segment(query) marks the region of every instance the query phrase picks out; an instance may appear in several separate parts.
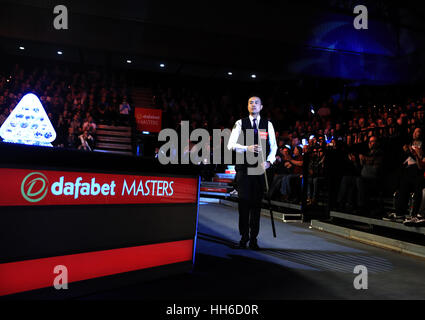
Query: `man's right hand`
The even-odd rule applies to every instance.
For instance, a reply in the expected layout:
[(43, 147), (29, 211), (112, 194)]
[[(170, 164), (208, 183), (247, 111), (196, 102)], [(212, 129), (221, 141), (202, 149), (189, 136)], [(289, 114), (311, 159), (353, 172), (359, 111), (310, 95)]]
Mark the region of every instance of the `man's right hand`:
[(253, 145), (248, 146), (247, 150), (251, 152), (257, 153), (261, 152), (261, 146), (257, 144)]

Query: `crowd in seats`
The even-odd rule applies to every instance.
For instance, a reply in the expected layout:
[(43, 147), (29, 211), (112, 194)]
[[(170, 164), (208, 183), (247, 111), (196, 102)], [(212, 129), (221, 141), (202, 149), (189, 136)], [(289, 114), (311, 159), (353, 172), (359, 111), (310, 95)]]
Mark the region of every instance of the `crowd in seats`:
[(301, 181), (303, 169), (302, 170), (303, 165), (302, 148), (298, 146), (294, 148), (294, 154), (292, 155), (291, 149), (287, 146), (282, 146), (282, 140), (279, 144), (278, 153), (276, 157), (276, 161), (272, 168), (274, 174), (270, 188), (270, 195), (272, 198), (276, 196), (276, 192), (279, 196), (280, 200), (285, 201), (296, 202), (300, 202), (300, 195)]
[[(389, 87), (382, 92), (382, 88), (376, 87), (354, 95), (354, 99), (341, 99), (342, 95), (325, 99), (316, 108), (311, 104), (296, 105), (294, 101), (288, 100), (279, 106), (275, 99), (264, 98), (262, 115), (273, 122), (279, 147), (270, 181), (270, 196), (274, 199), (301, 203), (304, 181), (307, 205), (315, 205), (321, 197), (328, 197), (331, 208), (371, 216), (383, 216), (384, 199), (391, 198), (396, 190), (418, 191), (414, 193), (419, 197), (419, 184), (411, 181), (403, 182), (403, 145), (409, 145), (413, 132), (425, 125), (425, 98), (420, 94), (400, 94), (397, 88)], [(158, 106), (163, 108), (166, 126), (179, 130), (179, 121), (188, 120), (192, 129), (231, 128), (236, 120), (247, 115), (244, 99), (236, 99), (233, 95), (212, 96), (201, 94), (195, 90), (173, 88), (156, 92)], [(402, 191), (402, 196), (395, 202), (406, 210), (406, 191)], [(376, 95), (375, 100), (369, 99)], [(390, 104), (388, 100), (395, 102)]]
[[(294, 150), (294, 147), (303, 146), (304, 150), (303, 155), (307, 166), (303, 173), (308, 175), (306, 180), (308, 204), (316, 203), (317, 191), (321, 189), (320, 182), (324, 182), (322, 187), (333, 185), (328, 194), (331, 206), (335, 209), (373, 217), (383, 217), (388, 220), (398, 221), (403, 220), (406, 225), (412, 224), (412, 219), (417, 224), (425, 222), (423, 218), (424, 212), (421, 208), (425, 208), (423, 199), (424, 179), (422, 136), (425, 110), (423, 106), (425, 99), (421, 98), (416, 101), (409, 101), (406, 106), (380, 107), (373, 106), (353, 111), (352, 116), (342, 119), (329, 117), (332, 112), (323, 112), (324, 117), (317, 112), (308, 122), (297, 121), (294, 126), (294, 130), (282, 138), (281, 145), (286, 145), (287, 150)], [(396, 192), (394, 212), (387, 215), (384, 209), (383, 199), (391, 197)], [(408, 203), (411, 196), (413, 200), (410, 209)]]
[[(422, 144), (414, 141), (422, 140), (414, 131), (425, 126), (425, 97), (420, 94), (405, 94), (397, 88), (370, 87), (347, 90), (341, 86), (337, 90), (340, 94), (332, 94), (316, 84), (309, 87), (297, 85), (288, 91), (284, 85), (276, 86), (262, 95), (264, 108), (261, 115), (273, 122), (279, 148), (271, 179), (272, 198), (300, 202), (304, 186), (308, 204), (316, 204), (326, 188), (331, 207), (361, 213), (384, 207), (380, 201), (398, 191), (395, 217), (406, 215), (406, 202), (413, 191), (415, 195), (415, 213), (419, 212), (424, 168), (419, 167), (416, 156), (410, 155), (410, 160), (406, 160), (406, 152), (422, 149)], [(67, 66), (41, 67), (31, 67), (16, 65), (10, 70), (0, 73), (0, 125), (4, 121), (25, 93), (34, 92), (39, 96), (46, 111), (57, 132), (56, 146), (93, 151), (98, 123), (118, 124), (128, 122), (132, 114), (130, 91), (125, 76), (113, 72), (89, 71), (89, 68), (74, 70)], [(221, 86), (203, 81), (182, 81), (157, 80), (150, 83), (154, 97), (153, 106), (163, 110), (163, 127), (179, 130), (182, 119), (190, 121), (190, 129), (205, 128), (211, 133), (212, 129), (231, 129), (237, 119), (247, 116), (246, 98), (253, 90), (237, 84)], [(312, 103), (315, 96), (320, 96), (321, 103)], [(406, 170), (412, 163), (416, 165), (415, 169)], [(211, 146), (210, 151), (222, 146)]]
[[(369, 136), (367, 149), (361, 153), (357, 153), (350, 151), (346, 156), (343, 166), (343, 173), (337, 198), (337, 206), (339, 210), (344, 208), (353, 209), (355, 203), (359, 212), (365, 212), (374, 207), (370, 200), (372, 194), (377, 193), (378, 197), (382, 198), (380, 187), (383, 180), (383, 164), (384, 156), (382, 151), (378, 145), (378, 140), (376, 136)], [(382, 203), (376, 203), (375, 210), (382, 208)], [(354, 197), (355, 193), (358, 196)]]
[(125, 76), (86, 68), (75, 70), (68, 66), (60, 65), (42, 67), (30, 65), (26, 66), (17, 64), (10, 70), (0, 70), (0, 126), (4, 122), (17, 104), (26, 93), (33, 93), (38, 96), (52, 124), (56, 130), (57, 138), (53, 143), (54, 146), (78, 149), (89, 151), (94, 149), (96, 137), (96, 131), (98, 123), (117, 124), (128, 121), (128, 115), (131, 109), (129, 104), (130, 92), (127, 86)]

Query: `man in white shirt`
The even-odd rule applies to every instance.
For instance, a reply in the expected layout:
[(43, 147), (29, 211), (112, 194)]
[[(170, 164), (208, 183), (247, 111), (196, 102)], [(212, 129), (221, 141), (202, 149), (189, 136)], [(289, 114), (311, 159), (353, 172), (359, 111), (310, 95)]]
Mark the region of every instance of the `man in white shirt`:
[[(253, 96), (248, 101), (248, 105), (249, 117), (238, 120), (234, 126), (228, 144), (227, 148), (240, 153), (244, 153), (243, 162), (236, 165), (236, 182), (238, 186), (239, 204), (238, 203), (239, 217), (239, 231), (241, 235), (241, 239), (239, 243), (239, 248), (245, 248), (248, 242), (251, 249), (258, 250), (257, 238), (259, 231), (260, 216), (262, 199), (264, 194), (265, 186), (265, 181), (264, 170), (268, 169), (274, 162), (276, 157), (277, 146), (274, 129), (272, 123), (266, 119), (259, 116), (263, 106), (259, 97)], [(261, 162), (261, 164), (264, 169), (260, 174), (252, 174), (254, 168), (257, 164), (250, 164), (247, 160), (247, 156), (254, 156), (256, 160)], [(264, 142), (259, 144), (259, 135), (261, 140), (265, 140), (266, 153), (266, 157), (262, 158)], [(246, 140), (253, 132), (254, 144), (248, 145)]]
[(130, 114), (131, 108), (127, 101), (127, 99), (128, 98), (124, 97), (122, 102), (119, 107), (120, 115), (120, 119), (123, 123), (124, 124), (128, 124), (129, 120), (129, 116)]

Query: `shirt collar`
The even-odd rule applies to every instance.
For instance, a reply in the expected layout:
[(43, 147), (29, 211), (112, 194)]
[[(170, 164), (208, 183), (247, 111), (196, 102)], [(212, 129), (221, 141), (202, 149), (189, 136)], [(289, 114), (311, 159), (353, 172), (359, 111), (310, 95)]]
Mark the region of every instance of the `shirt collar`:
[[(249, 118), (250, 120), (252, 124), (253, 122), (254, 117), (251, 115), (249, 115)], [(261, 117), (259, 114), (256, 119), (257, 119), (257, 124), (259, 124)]]

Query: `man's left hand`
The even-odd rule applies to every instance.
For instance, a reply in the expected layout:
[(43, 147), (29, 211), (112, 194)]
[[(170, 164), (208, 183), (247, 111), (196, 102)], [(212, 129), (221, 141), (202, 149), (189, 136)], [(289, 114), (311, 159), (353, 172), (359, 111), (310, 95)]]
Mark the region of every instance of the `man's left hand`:
[(267, 170), (271, 165), (269, 161), (267, 161), (263, 163), (263, 166), (264, 170)]

